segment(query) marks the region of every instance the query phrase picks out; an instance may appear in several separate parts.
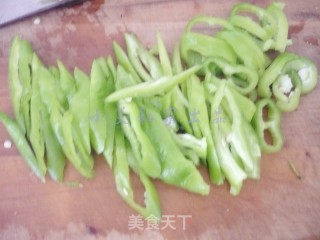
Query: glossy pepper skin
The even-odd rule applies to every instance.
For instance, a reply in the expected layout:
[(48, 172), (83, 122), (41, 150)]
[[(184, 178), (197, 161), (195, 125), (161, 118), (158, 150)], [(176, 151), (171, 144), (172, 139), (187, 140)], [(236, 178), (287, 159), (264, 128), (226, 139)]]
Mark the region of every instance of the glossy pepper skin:
[(18, 123), (9, 117), (4, 113), (0, 112), (0, 120), (8, 132), (16, 146), (18, 150), (25, 160), (28, 165), (36, 176), (43, 182), (45, 182), (45, 172), (39, 164), (39, 163), (34, 154), (27, 140), (23, 131)]
[[(266, 98), (258, 101), (256, 104), (257, 109), (253, 119), (252, 120), (252, 124), (258, 137), (260, 146), (262, 151), (268, 153), (274, 153), (280, 151), (283, 146), (283, 138), (280, 127), (281, 117), (281, 112), (272, 100), (268, 98)], [(265, 131), (269, 131), (270, 135), (272, 138), (272, 144), (269, 144), (265, 138)], [(263, 115), (264, 108), (268, 110), (268, 118), (265, 122)]]
[(153, 110), (150, 106), (146, 105), (145, 108), (148, 115), (154, 120), (151, 122), (144, 121), (142, 124), (144, 130), (152, 142), (156, 149), (156, 151), (161, 162), (162, 169), (160, 179), (164, 182), (176, 186), (180, 187), (189, 191), (203, 195), (208, 195), (210, 190), (208, 184), (204, 182), (203, 178), (193, 164), (185, 158), (172, 138), (171, 139), (170, 133), (162, 121), (161, 116), (157, 111)]

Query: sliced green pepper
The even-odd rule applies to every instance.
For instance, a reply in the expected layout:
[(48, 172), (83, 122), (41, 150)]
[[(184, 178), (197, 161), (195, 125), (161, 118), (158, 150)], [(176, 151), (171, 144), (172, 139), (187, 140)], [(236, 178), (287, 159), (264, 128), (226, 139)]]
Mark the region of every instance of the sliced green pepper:
[(127, 47), (128, 57), (131, 63), (135, 69), (136, 71), (143, 81), (150, 81), (161, 78), (163, 75), (159, 60), (145, 49), (142, 45), (137, 38), (137, 37), (132, 34), (125, 34), (125, 39)]
[(22, 40), (18, 37), (15, 37), (12, 42), (10, 51), (9, 68), (9, 84), (14, 113), (17, 120), (23, 132), (29, 134), (30, 128), (30, 114), (29, 107), (31, 96), (31, 75), (30, 68), (33, 52), (31, 45), (26, 41)]
[(80, 135), (81, 140), (83, 143), (88, 154), (91, 152), (90, 139), (90, 135), (89, 112), (89, 97), (88, 90), (90, 93), (90, 79), (86, 74), (76, 67), (74, 71), (75, 80), (76, 82), (77, 90), (70, 100), (70, 109), (73, 115), (73, 123), (78, 126), (79, 126), (81, 134)]
[(57, 61), (58, 68), (60, 73), (60, 83), (62, 91), (64, 92), (65, 96), (67, 96), (69, 103), (71, 98), (75, 93), (76, 91), (76, 83), (74, 78), (72, 75), (63, 64), (61, 61)]
[(236, 54), (228, 44), (224, 41), (218, 38), (211, 36), (191, 31), (195, 26), (197, 24), (206, 24), (210, 26), (221, 26), (227, 29), (233, 29), (233, 26), (225, 20), (218, 18), (203, 16), (198, 16), (189, 21), (181, 40), (181, 51), (182, 59), (191, 66), (201, 63), (208, 57), (219, 57), (223, 58), (229, 62), (236, 63)]
[(197, 170), (193, 164), (185, 158), (174, 141), (171, 137), (169, 131), (164, 124), (159, 113), (148, 106), (146, 106), (147, 113), (153, 120), (152, 122), (144, 121), (142, 124), (143, 128), (155, 147), (159, 158), (160, 158), (162, 169), (160, 179), (166, 183), (180, 187), (192, 192), (197, 193), (203, 195), (208, 195), (210, 190), (208, 185), (203, 179), (201, 175)]
[(199, 70), (200, 66), (196, 65), (184, 71), (183, 72), (172, 77), (162, 77), (157, 80), (153, 81), (145, 82), (125, 88), (116, 91), (108, 96), (105, 100), (106, 103), (114, 102), (124, 98), (143, 97), (150, 97), (158, 94), (162, 94), (167, 91), (171, 89), (178, 84), (186, 80), (187, 78), (198, 70)]
[(298, 74), (292, 71), (288, 73), (283, 75), (282, 75), (272, 84), (272, 88), (273, 94), (276, 100), (276, 104), (281, 111), (287, 111), (287, 112), (295, 110), (298, 106), (300, 100), (301, 90), (301, 83)]
[(263, 52), (249, 34), (247, 34), (244, 32), (228, 30), (223, 30), (217, 34), (217, 37), (227, 42), (236, 53), (239, 60), (247, 67), (255, 70), (261, 75), (264, 71), (267, 64), (266, 58)]
[(208, 146), (207, 151), (207, 159), (204, 163), (207, 165), (210, 177), (210, 180), (214, 183), (219, 185), (223, 183), (224, 179), (221, 170), (216, 151), (214, 145), (210, 128), (209, 112), (207, 108), (203, 84), (201, 84), (200, 79), (194, 75), (188, 80), (188, 84), (189, 100), (189, 115), (195, 110), (199, 113), (198, 114), (195, 119), (190, 120), (196, 137), (200, 138), (201, 136), (205, 137)]
[[(146, 218), (150, 216), (153, 216), (160, 220), (161, 215), (160, 204), (159, 198), (155, 188), (151, 181), (139, 168), (136, 163), (132, 152), (129, 147), (126, 147), (124, 136), (120, 126), (116, 127), (115, 142), (115, 155), (113, 167), (117, 191), (126, 203), (140, 214)], [(140, 177), (140, 179), (145, 188), (145, 199), (146, 207), (144, 208), (135, 202), (133, 192), (130, 181), (130, 174), (129, 169), (128, 162)]]
[(31, 169), (34, 174), (43, 182), (45, 182), (45, 173), (42, 168), (42, 167), (39, 166), (39, 163), (36, 158), (26, 138), (24, 133), (21, 129), (20, 125), (9, 117), (4, 113), (0, 112), (0, 121), (1, 121), (11, 137), (21, 155), (22, 155), (28, 165)]
[(288, 43), (288, 30), (289, 32), (288, 22), (285, 14), (283, 10), (285, 5), (284, 3), (276, 2), (274, 2), (269, 5), (267, 9), (267, 12), (272, 15), (272, 16), (276, 21), (277, 30), (273, 38), (273, 43), (274, 41), (272, 48), (280, 52), (284, 52)]
[(279, 77), (283, 68), (286, 64), (287, 62), (296, 58), (297, 58), (297, 56), (293, 54), (288, 52), (284, 52), (284, 53), (278, 55), (274, 60), (271, 65), (267, 68), (259, 81), (257, 90), (260, 97), (266, 98), (270, 98), (272, 95), (271, 86), (274, 81)]
[[(262, 152), (273, 153), (277, 152), (282, 149), (283, 143), (283, 138), (281, 132), (280, 125), (281, 117), (281, 113), (273, 101), (269, 98), (265, 98), (260, 100), (256, 103), (257, 109), (256, 113), (252, 121), (252, 125), (254, 126), (259, 142)], [(265, 134), (266, 130), (270, 132), (272, 143), (268, 143)], [(264, 121), (264, 111), (267, 110), (268, 119)]]
[(41, 99), (39, 85), (39, 81), (41, 81), (38, 69), (42, 64), (35, 53), (32, 58), (32, 62), (31, 66), (32, 72), (32, 94), (30, 102), (30, 126), (29, 139), (38, 162), (42, 172), (46, 172), (47, 169), (44, 158), (45, 156), (45, 141), (43, 135), (42, 128), (43, 120), (41, 116), (41, 112), (45, 107), (42, 102)]
[(137, 104), (132, 101), (128, 102), (124, 100), (120, 100), (118, 103), (123, 115), (122, 118), (127, 116), (126, 122), (121, 123), (123, 130), (132, 146), (134, 155), (140, 168), (149, 176), (155, 178), (160, 176), (161, 172), (161, 168), (160, 161), (154, 148), (149, 138), (141, 128), (141, 121), (149, 121), (141, 118), (141, 113), (138, 108)]
[(242, 94), (246, 95), (250, 93), (257, 86), (258, 82), (258, 76), (256, 72), (250, 68), (242, 65), (234, 65), (229, 63), (221, 58), (208, 58), (204, 65), (205, 71), (206, 73), (210, 72), (214, 75), (223, 74), (227, 81), (236, 89)]
[[(255, 5), (247, 3), (239, 3), (233, 6), (229, 20), (233, 25), (242, 29), (248, 32), (254, 36), (264, 41), (265, 41), (273, 37), (277, 30), (277, 22), (269, 12)], [(259, 21), (258, 23), (251, 18), (247, 16), (240, 15), (238, 14), (248, 13), (253, 14), (258, 17)]]
[(127, 55), (124, 50), (120, 47), (118, 43), (114, 42), (113, 43), (113, 47), (117, 62), (131, 75), (135, 83), (140, 83), (141, 81), (141, 79), (137, 73), (135, 69), (132, 65)]
[(89, 112), (90, 134), (90, 141), (93, 147), (97, 154), (101, 154), (104, 150), (105, 144), (105, 140), (107, 136), (107, 130), (106, 132), (107, 125), (105, 108), (104, 101), (105, 97), (108, 95), (107, 82), (111, 76), (106, 62), (104, 58), (94, 59), (92, 65), (90, 79), (91, 79), (90, 84)]

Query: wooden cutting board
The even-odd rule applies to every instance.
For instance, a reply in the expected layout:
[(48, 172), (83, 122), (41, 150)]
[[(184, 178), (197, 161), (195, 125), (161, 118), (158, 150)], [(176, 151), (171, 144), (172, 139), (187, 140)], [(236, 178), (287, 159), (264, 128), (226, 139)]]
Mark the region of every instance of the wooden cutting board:
[[(283, 115), (282, 128), (285, 139), (284, 149), (279, 154), (263, 155), (261, 166), (261, 181), (247, 180), (239, 196), (230, 196), (228, 184), (218, 187), (212, 185), (209, 197), (203, 197), (157, 182), (156, 185), (160, 195), (164, 218), (159, 230), (148, 229), (148, 221), (143, 221), (140, 230), (136, 225), (132, 225), (134, 220), (138, 221), (136, 214), (121, 199), (116, 192), (113, 174), (102, 158), (96, 157), (96, 178), (91, 181), (84, 180), (69, 164), (66, 170), (66, 180), (82, 182), (82, 188), (64, 186), (48, 179), (44, 185), (32, 175), (15, 148), (5, 149), (2, 143), (10, 137), (0, 125), (0, 239), (132, 239), (320, 239), (320, 89), (319, 84), (314, 92), (302, 98), (298, 110)], [(154, 46), (156, 30), (161, 33), (170, 51), (179, 39), (188, 19), (196, 15), (203, 14), (226, 17), (235, 1), (198, 1), (111, 0), (88, 2), (77, 7), (55, 10), (0, 29), (0, 110), (12, 115), (12, 109), (8, 88), (8, 56), (10, 41), (14, 35), (20, 35), (30, 41), (36, 51), (46, 64), (55, 64), (56, 59), (61, 59), (71, 70), (75, 65), (89, 73), (91, 63), (94, 58), (112, 54), (112, 41), (116, 39), (123, 47), (123, 32), (135, 32), (143, 43), (150, 47)], [(286, 1), (286, 12), (290, 25), (290, 34), (294, 44), (289, 50), (313, 59), (320, 67), (320, 4), (318, 0), (305, 0), (303, 1)], [(131, 179), (139, 200), (143, 192), (136, 176)], [(301, 181), (290, 171), (288, 160), (292, 161), (302, 176)], [(250, 1), (265, 7), (269, 1)], [(202, 170), (204, 177), (208, 180), (206, 172)], [(164, 226), (169, 220), (171, 226)]]

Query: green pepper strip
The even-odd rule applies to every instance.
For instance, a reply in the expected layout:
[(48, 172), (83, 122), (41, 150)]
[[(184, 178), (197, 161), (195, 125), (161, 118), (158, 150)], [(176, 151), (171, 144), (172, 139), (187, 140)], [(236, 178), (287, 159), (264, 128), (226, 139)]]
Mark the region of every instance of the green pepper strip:
[(161, 172), (161, 168), (160, 161), (154, 148), (150, 140), (141, 127), (141, 121), (153, 121), (146, 119), (141, 119), (141, 113), (136, 103), (132, 101), (128, 102), (124, 100), (120, 100), (118, 104), (119, 104), (119, 108), (123, 111), (122, 113), (129, 117), (124, 120), (128, 122), (122, 122), (122, 126), (125, 133), (130, 131), (129, 135), (125, 134), (130, 142), (134, 152), (136, 158), (140, 168), (149, 176), (155, 178), (160, 176)]
[(206, 103), (204, 86), (201, 83), (199, 78), (194, 75), (188, 80), (188, 91), (190, 95), (188, 101), (189, 99), (189, 114), (195, 113), (199, 113), (194, 117), (197, 119), (190, 119), (196, 137), (198, 138), (205, 137), (208, 146), (207, 149), (207, 159), (204, 163), (208, 168), (209, 173), (211, 182), (219, 185), (223, 183), (223, 175), (221, 171), (216, 151), (214, 145), (210, 128), (210, 122)]
[[(145, 81), (151, 81), (155, 79), (158, 79), (163, 76), (163, 72), (161, 71), (161, 67), (159, 62), (158, 59), (146, 50), (135, 36), (131, 34), (125, 34), (125, 39), (127, 47), (128, 57), (131, 63), (140, 77)], [(148, 72), (146, 70), (147, 68)]]
[[(161, 217), (160, 201), (158, 195), (154, 186), (150, 179), (140, 170), (136, 163), (132, 152), (129, 147), (126, 147), (123, 131), (122, 133), (121, 129), (119, 125), (116, 129), (115, 140), (115, 155), (113, 169), (116, 185), (117, 191), (126, 203), (140, 214), (146, 218), (152, 215), (158, 219), (162, 218)], [(130, 175), (128, 162), (130, 165), (140, 177), (140, 179), (145, 188), (145, 199), (146, 207), (144, 208), (138, 204), (134, 200), (134, 196), (130, 181)]]
[[(89, 178), (93, 177), (93, 160), (91, 156), (84, 150), (84, 144), (80, 136), (80, 127), (77, 125), (72, 123), (73, 119), (72, 114), (69, 109), (66, 113), (64, 108), (60, 105), (58, 100), (54, 91), (51, 90), (55, 88), (54, 78), (52, 75), (47, 69), (42, 66), (38, 68), (40, 81), (39, 80), (41, 98), (50, 114), (50, 122), (53, 130), (62, 148), (65, 155), (82, 175)], [(66, 75), (60, 74), (61, 78)], [(61, 83), (66, 80), (61, 79)]]
[(258, 140), (255, 135), (249, 123), (243, 116), (237, 104), (236, 99), (233, 95), (229, 88), (225, 89), (226, 98), (229, 104), (230, 109), (232, 114), (232, 128), (231, 143), (239, 156), (242, 160), (246, 173), (251, 173), (257, 167), (255, 167), (259, 162), (261, 156), (261, 152), (259, 146)]
[(267, 11), (272, 17), (276, 20), (277, 30), (273, 38), (274, 43), (273, 44), (272, 48), (282, 53), (283, 52), (285, 51), (286, 47), (288, 44), (288, 29), (289, 31), (288, 22), (286, 16), (283, 10), (285, 5), (286, 4), (282, 3), (276, 2), (278, 3), (272, 3), (268, 6)]
[(79, 126), (81, 132), (80, 136), (81, 140), (84, 144), (85, 150), (89, 153), (91, 152), (90, 137), (89, 111), (89, 97), (88, 90), (90, 93), (90, 79), (86, 74), (76, 67), (74, 71), (74, 75), (76, 83), (77, 90), (70, 100), (70, 109), (73, 115), (73, 121), (75, 125)]
[(272, 96), (271, 87), (272, 83), (276, 81), (276, 80), (279, 76), (280, 75), (283, 68), (287, 63), (287, 62), (297, 58), (298, 57), (294, 54), (287, 52), (285, 52), (278, 55), (268, 68), (267, 68), (259, 81), (257, 90), (259, 96), (265, 98), (269, 98)]
[(45, 172), (43, 172), (26, 138), (24, 133), (21, 129), (20, 125), (9, 117), (4, 113), (0, 112), (0, 121), (1, 121), (11, 137), (16, 146), (18, 150), (25, 160), (35, 175), (43, 182), (45, 182)]
[(207, 57), (221, 57), (232, 63), (236, 63), (236, 56), (234, 52), (227, 43), (215, 37), (210, 36), (203, 34), (190, 31), (197, 24), (202, 23), (206, 24), (210, 26), (214, 26), (218, 25), (223, 27), (227, 29), (233, 29), (232, 25), (223, 19), (211, 17), (204, 16), (200, 16), (194, 18), (190, 20), (182, 37), (181, 44), (181, 53), (183, 60), (189, 64), (189, 66), (200, 63)]
[[(66, 159), (62, 148), (56, 136), (52, 126), (50, 122), (50, 115), (46, 107), (41, 107), (41, 117), (42, 123), (41, 125), (42, 129), (42, 133), (44, 137), (46, 156), (48, 172), (49, 172), (51, 178), (55, 181), (63, 182), (64, 170), (66, 163)], [(49, 70), (55, 79), (55, 87), (56, 87), (55, 91), (57, 99), (62, 107), (65, 109), (68, 108), (68, 103), (67, 98), (64, 94), (61, 88), (60, 83), (60, 73), (58, 68), (54, 67), (50, 67)], [(33, 70), (33, 75), (36, 74)]]
[[(171, 92), (167, 93), (164, 97), (162, 108), (163, 116), (167, 118), (169, 113), (171, 112), (167, 110), (173, 109), (173, 114), (177, 121), (181, 124), (183, 129), (188, 133), (192, 134), (192, 130), (188, 120), (188, 117), (186, 111), (187, 100), (182, 93), (178, 85), (173, 88)], [(175, 62), (175, 64), (181, 65), (179, 66), (171, 66), (170, 60), (166, 49), (160, 34), (158, 34), (157, 37), (159, 56), (160, 61), (164, 74), (168, 76), (172, 76), (174, 67), (176, 71), (180, 68), (181, 72), (183, 71), (182, 68), (181, 63)], [(180, 52), (178, 46), (176, 49), (176, 54)], [(178, 74), (178, 72), (175, 73)]]
[[(159, 32), (157, 32), (157, 43), (156, 47), (158, 51), (160, 66), (164, 76), (172, 77), (173, 73), (172, 67), (170, 61), (169, 56), (164, 43)], [(171, 113), (167, 110), (170, 110), (172, 104), (174, 103), (172, 97), (173, 99), (174, 92), (176, 93), (178, 86), (175, 86), (173, 89), (165, 94), (162, 99), (162, 113), (163, 117), (167, 117), (167, 115)], [(177, 102), (176, 105), (178, 105), (178, 109), (181, 113), (180, 109), (181, 110), (180, 106)]]
[[(244, 3), (240, 3), (233, 6), (229, 20), (231, 24), (244, 30), (248, 32), (254, 36), (259, 38), (264, 41), (271, 39), (277, 30), (277, 23), (273, 16), (267, 11), (259, 7), (252, 4)], [(236, 14), (243, 13), (247, 12), (256, 15), (259, 19), (259, 23), (256, 22), (249, 17), (245, 16), (238, 15)]]
[(58, 68), (53, 66), (51, 66), (50, 68), (49, 66), (49, 71), (50, 71), (55, 80), (55, 92), (57, 99), (59, 103), (64, 109), (68, 109), (69, 107), (68, 99), (61, 87), (60, 80), (60, 72)]
[(144, 121), (142, 124), (143, 128), (155, 147), (159, 158), (161, 162), (162, 170), (160, 178), (163, 182), (186, 189), (186, 190), (203, 195), (208, 195), (210, 190), (209, 186), (203, 179), (201, 175), (192, 163), (185, 158), (172, 138), (169, 131), (162, 121), (160, 114), (149, 106), (145, 105), (147, 113), (153, 120), (152, 122)]
[(240, 61), (247, 67), (257, 71), (260, 76), (264, 72), (267, 62), (265, 56), (262, 51), (250, 35), (249, 35), (244, 32), (237, 31), (223, 30), (217, 34), (217, 37), (227, 42), (235, 52)]
[(21, 40), (20, 42), (19, 53), (19, 60), (18, 67), (19, 77), (22, 87), (22, 93), (20, 102), (21, 106), (20, 112), (22, 112), (26, 129), (27, 135), (28, 136), (30, 135), (31, 123), (30, 108), (30, 104), (32, 92), (31, 88), (32, 83), (32, 79), (31, 66), (33, 55), (33, 51), (32, 47), (29, 42), (25, 41), (26, 40)]
[[(246, 119), (248, 121), (252, 121), (251, 120), (255, 113), (256, 109), (254, 102), (247, 97), (243, 95), (236, 89), (233, 88), (233, 85), (230, 85), (230, 91), (232, 92), (233, 96), (236, 100), (237, 104), (240, 109), (241, 112)], [(212, 100), (216, 91), (217, 91), (218, 86), (220, 86), (223, 81), (217, 78), (209, 72), (208, 73), (205, 78), (204, 84), (206, 101), (210, 103)], [(227, 102), (223, 98), (221, 103), (227, 112), (231, 115), (230, 109), (228, 107)], [(216, 111), (218, 111), (217, 108)]]
[[(266, 98), (260, 100), (256, 103), (257, 109), (256, 113), (252, 121), (252, 125), (253, 125), (259, 141), (260, 146), (262, 151), (268, 153), (274, 153), (280, 151), (283, 145), (283, 137), (281, 133), (280, 125), (281, 119), (281, 113), (275, 104), (271, 99)], [(272, 144), (268, 143), (265, 138), (265, 131), (269, 131), (272, 138)], [(264, 122), (263, 116), (263, 112), (265, 108), (268, 112), (268, 119)]]
[(34, 53), (32, 60), (31, 66), (32, 70), (32, 94), (30, 102), (30, 128), (29, 139), (36, 157), (38, 161), (41, 171), (45, 173), (47, 169), (44, 158), (45, 154), (45, 143), (42, 131), (43, 120), (41, 116), (41, 111), (46, 107), (42, 103), (40, 93), (39, 85), (39, 81), (41, 81), (40, 77), (37, 71), (42, 64), (39, 58)]
[[(213, 75), (216, 75), (218, 71), (223, 73), (226, 78), (226, 79), (234, 88), (240, 92), (240, 93), (245, 95), (250, 93), (257, 86), (258, 82), (258, 76), (256, 72), (250, 68), (242, 65), (234, 65), (229, 63), (223, 59), (219, 58), (208, 58), (205, 63), (203, 67), (207, 70), (204, 72), (212, 72)], [(238, 85), (239, 79), (241, 82), (245, 82), (242, 87), (239, 83)]]
[(79, 141), (80, 136), (80, 128), (76, 125), (73, 124), (73, 113), (69, 110), (64, 113), (62, 120), (62, 132), (64, 140), (65, 145), (62, 145), (66, 155), (75, 167), (83, 176), (87, 178), (91, 178), (94, 176), (93, 171), (93, 160), (89, 153), (86, 151), (82, 141)]
[[(27, 43), (18, 37), (15, 37), (12, 42), (10, 51), (9, 66), (9, 85), (12, 103), (15, 117), (23, 132), (26, 133), (28, 128), (30, 129), (30, 120), (28, 116), (29, 113), (26, 115), (29, 105), (30, 98), (30, 94), (26, 94), (27, 90), (31, 87), (25, 89), (22, 87), (26, 87), (26, 78), (23, 83), (20, 76), (21, 70), (20, 68), (21, 64), (21, 58), (22, 52), (21, 47)], [(28, 98), (21, 102), (23, 96)], [(26, 106), (22, 107), (22, 105), (23, 104)], [(30, 81), (28, 85), (31, 85)], [(27, 127), (26, 123), (29, 124)], [(23, 109), (26, 111), (21, 111)], [(32, 53), (31, 56), (32, 58)]]
[(65, 169), (66, 161), (65, 156), (62, 148), (56, 136), (50, 123), (50, 116), (46, 108), (43, 108), (41, 112), (41, 117), (43, 121), (42, 128), (45, 143), (47, 162), (47, 167), (51, 178), (55, 181), (63, 181), (64, 167)]
[(72, 75), (63, 64), (61, 61), (57, 61), (58, 68), (60, 73), (60, 82), (61, 88), (65, 96), (67, 96), (69, 102), (70, 104), (71, 97), (75, 94), (76, 90), (76, 83), (74, 78)]
[(90, 134), (90, 141), (92, 146), (97, 154), (101, 154), (104, 150), (105, 144), (105, 140), (107, 136), (107, 130), (106, 132), (107, 125), (105, 108), (104, 101), (105, 97), (108, 95), (107, 88), (107, 82), (111, 76), (105, 59), (104, 58), (100, 58), (93, 61), (91, 70), (90, 79), (91, 79), (90, 84), (89, 112)]
[(145, 82), (125, 88), (116, 91), (108, 96), (105, 100), (105, 102), (114, 102), (124, 98), (141, 97), (150, 97), (159, 94), (164, 94), (162, 93), (171, 89), (176, 85), (186, 80), (189, 76), (193, 74), (201, 67), (197, 65), (190, 68), (181, 73), (176, 75), (172, 77), (162, 77), (157, 80), (153, 81)]
[[(113, 43), (113, 47), (117, 62), (120, 65), (131, 75), (135, 83), (140, 83), (141, 81), (141, 79), (137, 73), (135, 69), (132, 65), (127, 55), (124, 50), (120, 47), (118, 43), (114, 42)], [(115, 75), (114, 78), (115, 80)]]
[(211, 127), (215, 149), (216, 149), (218, 158), (221, 169), (231, 186), (230, 191), (231, 194), (235, 195), (239, 193), (241, 189), (243, 181), (247, 176), (246, 174), (238, 164), (230, 150), (228, 141), (227, 137), (228, 135), (222, 127), (224, 123), (215, 123), (213, 120), (214, 112), (218, 109), (221, 102), (225, 94), (225, 89), (226, 85), (224, 83), (219, 86), (217, 91), (212, 102), (211, 109)]

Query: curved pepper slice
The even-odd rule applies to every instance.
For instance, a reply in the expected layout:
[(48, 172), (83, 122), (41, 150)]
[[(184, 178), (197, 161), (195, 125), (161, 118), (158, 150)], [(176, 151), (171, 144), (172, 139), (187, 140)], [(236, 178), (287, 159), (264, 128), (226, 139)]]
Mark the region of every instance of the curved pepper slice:
[[(271, 38), (275, 34), (277, 29), (276, 22), (272, 15), (264, 9), (252, 4), (246, 3), (241, 3), (234, 5), (231, 12), (231, 16), (229, 18), (230, 23), (248, 32), (254, 36), (261, 39), (261, 40), (265, 41)], [(258, 17), (259, 21), (258, 23), (251, 18), (247, 16), (240, 15), (238, 14), (248, 13), (253, 14)]]
[(281, 111), (287, 111), (287, 112), (295, 110), (298, 106), (300, 100), (301, 90), (301, 83), (299, 78), (296, 72), (290, 71), (289, 73), (281, 75), (272, 85), (272, 88), (273, 94), (276, 100), (276, 104)]
[(215, 75), (219, 75), (223, 74), (227, 81), (239, 92), (244, 95), (249, 94), (257, 86), (258, 82), (258, 75), (255, 71), (248, 67), (241, 65), (237, 65), (228, 63), (228, 62), (221, 58), (208, 58), (204, 65), (205, 72), (209, 72)]
[(181, 40), (181, 55), (183, 60), (191, 66), (201, 63), (208, 57), (221, 57), (232, 63), (236, 63), (236, 57), (235, 53), (229, 45), (224, 41), (218, 38), (204, 34), (195, 32), (192, 31), (196, 24), (205, 24), (209, 26), (221, 26), (227, 29), (233, 29), (233, 26), (225, 20), (218, 18), (204, 16), (196, 17), (189, 21)]
[(305, 57), (297, 56), (297, 58), (293, 59), (284, 66), (283, 72), (288, 72), (292, 71), (297, 73), (299, 78), (301, 82), (301, 94), (303, 95), (307, 94), (313, 90), (316, 86), (318, 79), (318, 71), (316, 66), (314, 62), (313, 62), (309, 59)]
[(273, 49), (274, 49), (280, 52), (284, 52), (288, 43), (288, 29), (289, 31), (288, 22), (286, 16), (283, 10), (285, 5), (284, 3), (276, 2), (274, 2), (269, 5), (267, 9), (267, 12), (271, 14), (276, 21), (277, 29), (276, 33), (273, 37), (272, 46), (269, 47)]
[(287, 63), (287, 62), (296, 58), (298, 57), (294, 54), (289, 52), (285, 52), (283, 53), (278, 55), (271, 64), (265, 71), (261, 77), (259, 81), (257, 90), (260, 97), (266, 98), (270, 98), (272, 95), (271, 86), (274, 81), (278, 78), (281, 73), (283, 68)]
[(267, 64), (266, 57), (260, 48), (251, 36), (247, 33), (233, 30), (223, 30), (217, 34), (217, 37), (227, 42), (235, 52), (238, 58), (244, 65), (257, 71), (260, 76), (263, 73)]
[[(269, 98), (265, 98), (258, 101), (256, 104), (257, 109), (252, 121), (252, 124), (254, 128), (258, 138), (260, 146), (262, 151), (268, 153), (273, 153), (277, 152), (282, 149), (283, 143), (283, 138), (280, 127), (281, 113), (273, 101)], [(269, 131), (271, 137), (272, 143), (268, 143), (265, 137), (265, 131)], [(265, 109), (267, 112), (268, 119), (265, 122), (264, 117), (264, 113)]]
[[(264, 97), (271, 97), (272, 93), (274, 94), (277, 100), (284, 103), (277, 104), (281, 110), (286, 111), (290, 111), (294, 110), (297, 106), (300, 98), (300, 94), (306, 94), (313, 90), (316, 86), (318, 77), (317, 69), (314, 63), (310, 60), (304, 57), (301, 57), (289, 52), (281, 53), (266, 70), (258, 84), (258, 92), (259, 96)], [(270, 87), (272, 86), (272, 91), (271, 93)]]

